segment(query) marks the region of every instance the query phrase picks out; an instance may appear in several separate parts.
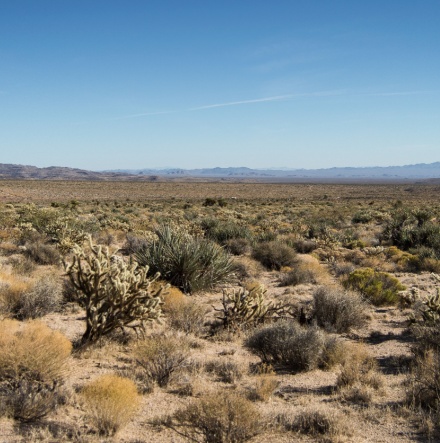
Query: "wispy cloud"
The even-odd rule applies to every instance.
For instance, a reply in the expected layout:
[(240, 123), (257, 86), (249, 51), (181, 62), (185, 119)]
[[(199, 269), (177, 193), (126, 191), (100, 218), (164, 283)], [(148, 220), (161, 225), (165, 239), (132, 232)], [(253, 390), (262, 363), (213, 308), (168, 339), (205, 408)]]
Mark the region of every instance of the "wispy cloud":
[(328, 96), (341, 95), (345, 94), (345, 91), (322, 91), (318, 92), (296, 94), (290, 94), (275, 96), (253, 99), (220, 103), (214, 104), (210, 104), (192, 108), (189, 108), (188, 111), (193, 111), (224, 107), (241, 105), (252, 104), (267, 102), (288, 101), (293, 100), (298, 98), (311, 97), (321, 97)]

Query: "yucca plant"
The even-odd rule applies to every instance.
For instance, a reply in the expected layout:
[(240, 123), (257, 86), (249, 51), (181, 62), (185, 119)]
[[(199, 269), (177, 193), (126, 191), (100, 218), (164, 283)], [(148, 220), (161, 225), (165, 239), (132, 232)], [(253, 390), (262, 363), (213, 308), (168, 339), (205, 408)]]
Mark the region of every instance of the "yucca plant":
[(234, 265), (229, 255), (218, 245), (210, 240), (194, 237), (185, 232), (174, 229), (167, 225), (161, 225), (156, 230), (157, 239), (152, 241), (135, 254), (136, 260), (142, 265), (149, 265), (151, 271), (160, 273), (161, 277), (180, 289), (185, 293), (193, 293), (199, 291), (211, 289), (220, 284), (228, 281), (232, 278), (234, 271)]

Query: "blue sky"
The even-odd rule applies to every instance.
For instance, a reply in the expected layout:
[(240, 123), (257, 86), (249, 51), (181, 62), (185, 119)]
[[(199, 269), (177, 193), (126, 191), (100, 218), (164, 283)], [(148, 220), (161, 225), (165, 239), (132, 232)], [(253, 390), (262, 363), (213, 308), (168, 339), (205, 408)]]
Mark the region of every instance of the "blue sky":
[(142, 168), (171, 166), (184, 168), (242, 166), (254, 167), (319, 168), (338, 166), (387, 166), (440, 161), (440, 0), (280, 0), (276, 1), (240, 0), (142, 0), (0, 0), (0, 162), (46, 166), (56, 165), (91, 169)]

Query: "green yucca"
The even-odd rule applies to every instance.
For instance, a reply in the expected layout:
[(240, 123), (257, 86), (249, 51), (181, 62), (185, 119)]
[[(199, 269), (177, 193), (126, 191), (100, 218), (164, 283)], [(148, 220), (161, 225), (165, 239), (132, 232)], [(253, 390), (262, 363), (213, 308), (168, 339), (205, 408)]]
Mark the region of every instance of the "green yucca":
[(193, 293), (199, 291), (211, 289), (218, 285), (231, 279), (234, 271), (234, 265), (228, 254), (218, 244), (206, 239), (193, 237), (187, 233), (173, 229), (169, 226), (163, 225), (156, 229), (157, 239), (144, 246), (136, 255), (136, 260), (142, 265), (149, 265), (151, 272), (159, 272), (163, 278), (186, 293)]

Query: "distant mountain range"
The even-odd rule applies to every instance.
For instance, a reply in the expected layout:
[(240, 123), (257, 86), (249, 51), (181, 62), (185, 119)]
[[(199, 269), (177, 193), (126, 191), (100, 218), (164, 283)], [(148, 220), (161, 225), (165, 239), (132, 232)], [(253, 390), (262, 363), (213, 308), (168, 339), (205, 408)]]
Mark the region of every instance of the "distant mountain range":
[(336, 167), (324, 169), (253, 169), (245, 167), (212, 168), (200, 169), (181, 169), (177, 168), (161, 169), (123, 169), (104, 171), (93, 171), (64, 167), (54, 167), (40, 168), (31, 166), (8, 164), (0, 164), (0, 179), (30, 179), (53, 180), (116, 180), (159, 181), (186, 179), (215, 179), (230, 180), (299, 181), (308, 181), (313, 180), (322, 181), (329, 180), (335, 182), (339, 180), (344, 181), (363, 181), (367, 180), (379, 181), (440, 179), (440, 161), (435, 163), (400, 166), (378, 167)]
[(428, 164), (420, 164), (401, 166), (377, 167), (337, 167), (322, 169), (252, 169), (245, 167), (239, 167), (196, 169), (161, 169), (114, 170), (107, 172), (120, 173), (127, 173), (133, 175), (156, 175), (164, 177), (199, 177), (222, 178), (257, 178), (268, 179), (272, 178), (287, 179), (377, 179), (385, 180), (402, 179), (421, 179), (440, 178), (440, 162)]

